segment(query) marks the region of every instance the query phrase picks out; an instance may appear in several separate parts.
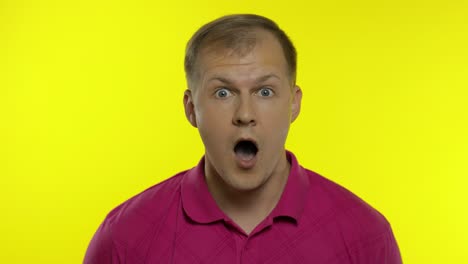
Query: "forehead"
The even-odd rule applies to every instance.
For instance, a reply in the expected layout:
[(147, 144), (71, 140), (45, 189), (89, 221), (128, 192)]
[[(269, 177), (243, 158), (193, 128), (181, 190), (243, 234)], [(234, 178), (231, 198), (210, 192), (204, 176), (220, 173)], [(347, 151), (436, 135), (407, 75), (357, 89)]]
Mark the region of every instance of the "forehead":
[(214, 76), (230, 78), (242, 78), (244, 79), (257, 78), (262, 75), (269, 74), (275, 74), (282, 78), (287, 78), (288, 72), (287, 62), (284, 55), (282, 48), (279, 42), (272, 33), (264, 30), (257, 30), (254, 32), (255, 40), (250, 47), (243, 47), (240, 49), (230, 48), (220, 45), (207, 45), (200, 51), (198, 65), (198, 72), (202, 82)]

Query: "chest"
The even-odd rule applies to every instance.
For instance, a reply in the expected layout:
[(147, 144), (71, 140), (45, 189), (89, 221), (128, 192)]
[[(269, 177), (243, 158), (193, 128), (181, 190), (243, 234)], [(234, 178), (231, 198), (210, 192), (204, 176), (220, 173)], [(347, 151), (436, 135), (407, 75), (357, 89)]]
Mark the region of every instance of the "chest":
[(176, 231), (171, 228), (163, 228), (153, 237), (144, 242), (137, 248), (128, 250), (123, 258), (127, 261), (123, 263), (208, 263), (239, 264), (269, 263), (273, 264), (286, 263), (296, 264), (305, 263), (335, 263), (346, 264), (346, 249), (344, 243), (334, 238), (319, 228), (315, 229), (302, 229), (291, 223), (276, 223), (251, 236), (247, 236), (238, 232), (234, 228), (219, 223), (214, 225), (186, 226)]

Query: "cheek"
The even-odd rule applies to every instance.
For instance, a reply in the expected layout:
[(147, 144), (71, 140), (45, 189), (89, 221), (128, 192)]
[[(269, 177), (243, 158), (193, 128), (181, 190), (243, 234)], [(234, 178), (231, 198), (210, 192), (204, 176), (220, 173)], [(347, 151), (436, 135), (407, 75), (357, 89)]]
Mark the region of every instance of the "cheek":
[(264, 126), (266, 130), (264, 131), (268, 134), (266, 136), (272, 139), (272, 140), (281, 142), (284, 141), (288, 133), (291, 122), (290, 114), (287, 108), (279, 107), (274, 110), (275, 111), (266, 112), (263, 121)]
[(205, 100), (199, 103), (199, 107), (195, 108), (197, 119), (198, 124), (201, 125), (213, 127), (218, 127), (221, 129), (231, 122), (232, 118), (232, 108), (233, 110), (232, 102), (217, 103), (216, 101), (209, 100)]
[(258, 108), (262, 114), (262, 119), (267, 122), (271, 125), (280, 127), (286, 125), (290, 122), (291, 111), (291, 107), (289, 103), (285, 100), (279, 100), (272, 102), (268, 102), (268, 104), (262, 105)]
[(226, 114), (222, 111), (213, 107), (205, 106), (202, 108), (197, 109), (196, 114), (197, 122), (199, 126), (203, 129), (213, 129), (216, 127), (221, 125), (221, 123), (220, 122), (226, 118)]
[(198, 129), (203, 141), (206, 146), (221, 146), (222, 143), (225, 142), (225, 138), (228, 133), (228, 128), (226, 121), (228, 117), (226, 113), (222, 111), (214, 109), (210, 109), (209, 107), (205, 107), (197, 110), (196, 114)]

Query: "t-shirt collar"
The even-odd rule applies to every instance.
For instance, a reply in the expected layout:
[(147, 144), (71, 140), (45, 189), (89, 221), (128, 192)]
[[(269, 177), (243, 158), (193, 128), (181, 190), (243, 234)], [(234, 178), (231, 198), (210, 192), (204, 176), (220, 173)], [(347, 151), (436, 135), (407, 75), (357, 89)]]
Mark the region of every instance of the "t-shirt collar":
[[(182, 199), (182, 205), (185, 212), (193, 221), (200, 223), (210, 223), (222, 220), (227, 220), (226, 216), (220, 209), (208, 189), (204, 174), (204, 164), (205, 160), (203, 156), (197, 166), (187, 172), (182, 181), (181, 191)], [(309, 188), (309, 180), (305, 171), (298, 163), (296, 158), (291, 152), (286, 151), (287, 158), (291, 165), (290, 171), (286, 185), (279, 201), (277, 205), (270, 215), (273, 218), (281, 216), (290, 217), (298, 221), (304, 209), (307, 192)]]
[(271, 213), (270, 216), (273, 218), (283, 216), (292, 218), (298, 222), (301, 216), (304, 209), (307, 199), (306, 197), (308, 192), (310, 183), (305, 169), (300, 166), (295, 156), (292, 152), (286, 151), (287, 158), (291, 166), (286, 185), (284, 189), (280, 199), (278, 203)]
[(203, 157), (200, 161), (197, 166), (187, 172), (182, 181), (181, 186), (182, 205), (185, 212), (193, 221), (200, 223), (209, 223), (224, 219), (226, 218), (225, 214), (220, 210), (214, 199), (209, 191), (204, 174), (204, 170), (205, 158)]

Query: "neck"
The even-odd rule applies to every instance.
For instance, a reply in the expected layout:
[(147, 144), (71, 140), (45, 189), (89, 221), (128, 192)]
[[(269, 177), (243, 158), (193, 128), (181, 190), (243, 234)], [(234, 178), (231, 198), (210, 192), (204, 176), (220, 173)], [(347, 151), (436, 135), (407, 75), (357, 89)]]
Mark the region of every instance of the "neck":
[(287, 159), (279, 161), (276, 167), (266, 181), (256, 188), (248, 190), (238, 190), (229, 185), (220, 177), (215, 173), (207, 173), (206, 177), (209, 190), (221, 210), (228, 216), (248, 234), (262, 221), (268, 216), (278, 203), (286, 184), (290, 169), (290, 165)]

